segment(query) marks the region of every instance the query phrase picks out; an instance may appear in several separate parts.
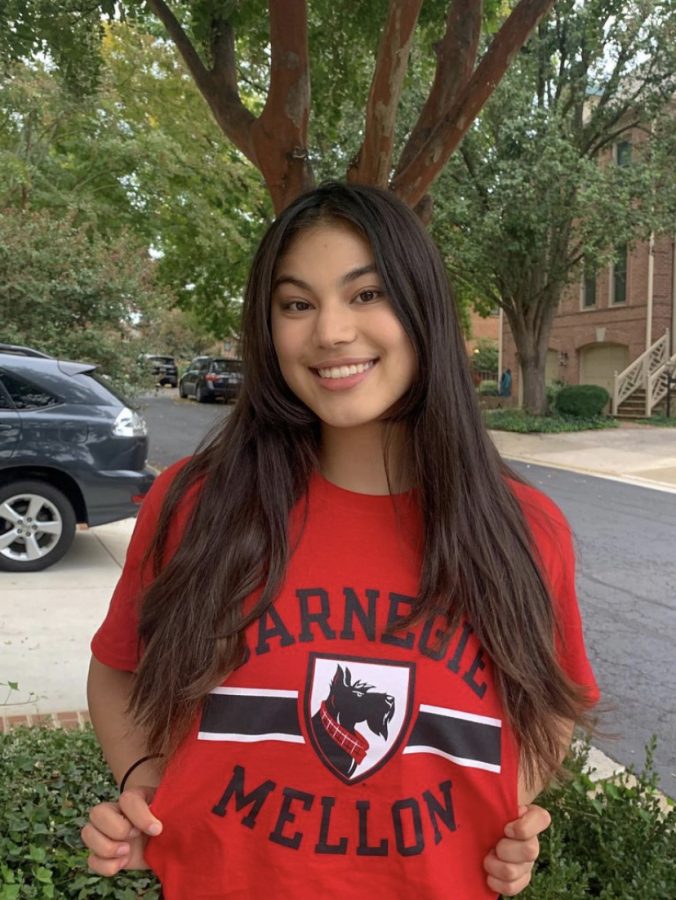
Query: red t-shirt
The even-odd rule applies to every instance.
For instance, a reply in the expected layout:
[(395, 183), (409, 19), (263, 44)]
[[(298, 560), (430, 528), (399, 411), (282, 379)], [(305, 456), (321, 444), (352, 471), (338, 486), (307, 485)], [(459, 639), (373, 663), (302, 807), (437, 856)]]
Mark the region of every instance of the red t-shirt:
[[(166, 900), (206, 900), (212, 898), (406, 898), (477, 900), (496, 897), (486, 886), (482, 860), (502, 837), (504, 825), (517, 816), (518, 750), (495, 691), (490, 662), (467, 624), (450, 637), (440, 630), (440, 619), (390, 635), (387, 626), (409, 611), (417, 594), (421, 561), (421, 519), (413, 492), (397, 498), (357, 494), (335, 487), (317, 474), (310, 481), (306, 524), (274, 606), (247, 630), (248, 660), (208, 697), (192, 732), (168, 764), (152, 806), (164, 826), (163, 834), (148, 843), (146, 858), (161, 880)], [(569, 529), (557, 506), (534, 489), (512, 485), (527, 515), (553, 595), (562, 632), (560, 651), (564, 670), (596, 700), (597, 690), (585, 652), (574, 588), (574, 560)], [(91, 644), (96, 658), (110, 666), (133, 671), (137, 664), (137, 606), (144, 578), (141, 561), (174, 469), (157, 479), (141, 510), (124, 569), (107, 617)], [(189, 504), (185, 504), (172, 527), (173, 546), (179, 541)], [(305, 510), (302, 503), (291, 515), (292, 527)]]

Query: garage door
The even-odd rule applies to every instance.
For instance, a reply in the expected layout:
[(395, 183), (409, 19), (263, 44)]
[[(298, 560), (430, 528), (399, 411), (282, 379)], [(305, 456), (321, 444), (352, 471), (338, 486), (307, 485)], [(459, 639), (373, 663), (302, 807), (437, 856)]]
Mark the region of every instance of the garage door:
[(580, 384), (594, 384), (604, 387), (612, 397), (614, 381), (614, 373), (623, 371), (629, 365), (629, 354), (627, 345), (611, 344), (594, 344), (580, 350)]

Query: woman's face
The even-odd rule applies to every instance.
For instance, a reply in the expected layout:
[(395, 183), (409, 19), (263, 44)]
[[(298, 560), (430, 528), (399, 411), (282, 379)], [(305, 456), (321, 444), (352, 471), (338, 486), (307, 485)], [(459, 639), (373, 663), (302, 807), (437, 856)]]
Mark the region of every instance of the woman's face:
[(349, 226), (340, 224), (317, 226), (299, 234), (278, 262), (272, 293), (271, 310), (272, 337), (283, 377), (292, 391), (329, 427), (350, 428), (378, 421), (408, 390), (416, 373), (416, 359), (412, 345), (395, 314), (377, 271), (369, 243)]

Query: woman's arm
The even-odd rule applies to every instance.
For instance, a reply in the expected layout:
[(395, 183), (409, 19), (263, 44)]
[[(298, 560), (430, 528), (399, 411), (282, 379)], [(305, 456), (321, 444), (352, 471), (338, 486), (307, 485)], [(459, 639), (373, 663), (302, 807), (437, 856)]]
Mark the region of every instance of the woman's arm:
[[(81, 832), (82, 839), (91, 852), (88, 861), (90, 868), (102, 875), (113, 875), (123, 868), (147, 868), (143, 854), (148, 837), (161, 833), (162, 826), (152, 813), (149, 804), (161, 777), (161, 768), (157, 759), (146, 761), (134, 769), (128, 778), (124, 792), (116, 803), (100, 803), (91, 810), (90, 819)], [(105, 758), (118, 783), (134, 762), (148, 754), (143, 733), (130, 721), (127, 709), (135, 675), (114, 669), (101, 663), (93, 657), (90, 666), (87, 689), (90, 717)]]

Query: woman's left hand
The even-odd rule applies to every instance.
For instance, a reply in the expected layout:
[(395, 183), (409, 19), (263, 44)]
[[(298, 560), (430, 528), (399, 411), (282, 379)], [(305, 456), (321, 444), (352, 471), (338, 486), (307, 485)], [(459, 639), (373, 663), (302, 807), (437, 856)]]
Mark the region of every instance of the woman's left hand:
[(505, 837), (500, 840), (497, 845), (484, 859), (484, 868), (487, 874), (487, 884), (490, 889), (506, 896), (515, 896), (525, 889), (531, 880), (532, 870), (539, 853), (538, 835), (549, 827), (551, 820), (550, 814), (544, 808), (534, 805), (519, 807), (519, 818), (507, 824), (504, 830)]

